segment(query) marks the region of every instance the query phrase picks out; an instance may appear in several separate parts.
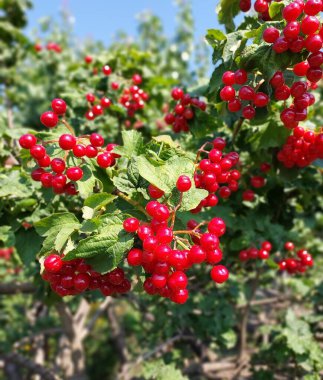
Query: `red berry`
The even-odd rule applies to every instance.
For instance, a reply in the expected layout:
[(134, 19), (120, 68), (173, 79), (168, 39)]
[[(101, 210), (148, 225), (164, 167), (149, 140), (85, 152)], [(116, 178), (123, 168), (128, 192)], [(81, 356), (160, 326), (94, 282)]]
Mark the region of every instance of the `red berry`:
[(250, 181), (252, 186), (255, 188), (262, 188), (265, 184), (265, 179), (263, 177), (259, 176), (253, 176)]
[(51, 111), (47, 111), (42, 114), (40, 118), (41, 123), (48, 128), (52, 128), (56, 126), (58, 122), (58, 117), (55, 113)]
[(250, 10), (251, 6), (251, 0), (240, 0), (239, 4), (240, 10), (244, 12), (248, 12)]
[(218, 248), (219, 244), (219, 240), (217, 236), (213, 234), (209, 233), (203, 233), (200, 239), (200, 244), (203, 249), (208, 250), (214, 250)]
[(284, 248), (289, 251), (295, 250), (294, 249), (295, 247), (293, 243), (291, 242), (287, 242), (284, 244)]
[(102, 71), (104, 75), (109, 76), (112, 72), (112, 68), (111, 70), (110, 66), (106, 65), (104, 67), (103, 65)]
[(224, 220), (220, 218), (217, 217), (212, 219), (211, 220), (208, 225), (208, 231), (218, 237), (222, 236), (225, 232), (226, 230), (226, 226)]
[(291, 21), (293, 22), (289, 22), (285, 27), (283, 31), (284, 36), (289, 39), (294, 39), (299, 35), (300, 31), (300, 26), (299, 22), (295, 21)]
[(222, 81), (225, 85), (232, 86), (234, 83), (235, 85), (235, 76), (234, 72), (230, 71), (226, 71), (223, 75), (222, 77)]
[(88, 55), (87, 54), (84, 58), (85, 63), (90, 64), (93, 60), (92, 56)]
[(46, 167), (50, 166), (51, 162), (50, 156), (46, 155), (45, 156), (37, 161), (38, 165), (41, 167)]
[(86, 155), (89, 158), (93, 158), (97, 156), (98, 152), (97, 148), (91, 145), (89, 145), (85, 147)]
[(173, 291), (171, 294), (171, 300), (175, 303), (179, 304), (183, 304), (187, 301), (188, 297), (188, 293), (187, 289), (180, 289), (176, 291)]
[(64, 150), (68, 150), (73, 149), (76, 144), (76, 139), (73, 135), (69, 134), (64, 134), (60, 136), (59, 141), (59, 146)]
[(103, 108), (107, 108), (111, 106), (112, 103), (110, 99), (105, 97), (102, 97), (100, 101), (100, 103)]
[(67, 107), (67, 106), (64, 100), (62, 99), (57, 98), (52, 101), (51, 106), (55, 114), (60, 115), (61, 115), (65, 114)]
[(133, 233), (137, 231), (140, 223), (138, 219), (136, 218), (130, 217), (132, 218), (127, 218), (123, 223), (123, 227), (126, 232)]
[(25, 149), (29, 149), (33, 147), (37, 143), (37, 139), (34, 135), (30, 134), (24, 134), (26, 135), (22, 135), (19, 139), (19, 143), (21, 147)]
[(224, 101), (230, 101), (234, 99), (235, 97), (235, 91), (233, 87), (231, 86), (226, 86), (222, 88), (220, 92), (220, 98)]
[(161, 198), (164, 194), (164, 192), (153, 185), (151, 184), (149, 184), (148, 188), (148, 192), (151, 198), (157, 199)]
[(311, 82), (315, 83), (322, 79), (322, 68), (310, 67), (307, 72), (306, 75), (307, 79)]
[(263, 260), (267, 260), (269, 257), (269, 253), (268, 251), (264, 249), (260, 249), (258, 253), (258, 257)]
[(288, 40), (284, 37), (279, 37), (272, 46), (272, 49), (278, 54), (282, 53), (288, 50), (289, 46)]
[(79, 158), (85, 156), (86, 152), (86, 150), (85, 146), (81, 145), (78, 144), (73, 147), (73, 152), (74, 156)]
[(265, 42), (269, 43), (273, 43), (278, 39), (280, 34), (279, 30), (274, 27), (270, 27), (266, 29), (265, 30), (263, 34), (263, 38)]
[(30, 153), (32, 157), (38, 160), (43, 158), (46, 154), (46, 149), (41, 145), (33, 145), (30, 150)]
[(258, 92), (257, 94), (256, 92), (254, 99), (254, 103), (255, 107), (264, 107), (269, 103), (269, 99), (268, 95), (262, 92)]
[(77, 167), (71, 167), (67, 169), (66, 172), (67, 177), (72, 181), (77, 181), (81, 179), (83, 175), (83, 172), (81, 168)]
[(135, 85), (138, 85), (142, 83), (142, 78), (140, 74), (135, 74), (132, 76), (132, 80)]
[(245, 106), (242, 110), (242, 116), (246, 119), (253, 119), (255, 116), (255, 110), (252, 106), (248, 105), (250, 106)]
[(273, 76), (270, 81), (271, 86), (275, 88), (282, 86), (285, 83), (283, 73), (281, 71), (277, 71)]
[(241, 108), (241, 104), (240, 100), (236, 99), (235, 99), (228, 101), (228, 110), (231, 112), (238, 112)]
[(188, 176), (184, 175), (181, 175), (178, 179), (176, 183), (176, 186), (179, 191), (183, 193), (184, 192), (188, 192), (186, 191), (190, 190), (191, 186), (192, 185), (191, 180)]
[(309, 35), (305, 40), (305, 47), (308, 51), (312, 53), (319, 52), (322, 47), (322, 39), (320, 35), (318, 34), (311, 34), (313, 35)]
[(246, 70), (240, 69), (235, 72), (235, 83), (241, 85), (242, 85), (247, 81), (248, 77)]
[(255, 96), (255, 92), (254, 89), (249, 86), (242, 86), (239, 91), (239, 96), (241, 100), (246, 100), (251, 101), (253, 100)]
[(182, 89), (178, 88), (174, 88), (171, 93), (171, 97), (172, 96), (174, 100), (180, 100), (184, 95), (184, 93)]
[(302, 8), (301, 7), (298, 3), (294, 2), (292, 2), (292, 3), (286, 6), (283, 10), (282, 14), (284, 19), (289, 22), (294, 21), (300, 16), (302, 12)]
[(180, 271), (176, 271), (170, 275), (168, 279), (167, 283), (170, 289), (175, 290), (184, 289), (187, 287), (188, 281), (187, 277), (184, 272)]
[(293, 70), (294, 74), (298, 76), (305, 76), (310, 66), (308, 62), (306, 61), (304, 61), (294, 65)]
[(37, 168), (32, 171), (31, 176), (34, 181), (40, 181), (41, 179), (42, 174), (46, 172), (45, 171), (43, 168)]
[(97, 163), (100, 167), (105, 168), (112, 166), (114, 162), (114, 159), (110, 153), (106, 152), (102, 154), (99, 154), (97, 157)]
[(290, 94), (290, 88), (286, 85), (282, 85), (282, 86), (275, 88), (275, 94), (274, 92), (275, 99), (279, 101), (283, 100), (287, 100), (289, 98)]
[(56, 173), (61, 173), (65, 171), (66, 165), (64, 160), (60, 158), (54, 158), (51, 162), (51, 166), (53, 171)]
[(219, 283), (223, 283), (228, 280), (229, 276), (229, 273), (226, 267), (222, 265), (216, 265), (218, 266), (214, 266), (211, 271), (211, 277), (214, 282)]
[(304, 11), (307, 15), (314, 16), (320, 12), (322, 11), (322, 0), (307, 0), (306, 5), (305, 3)]
[(98, 116), (103, 114), (103, 107), (100, 105), (95, 105), (92, 107), (92, 111), (95, 116)]
[(90, 136), (90, 142), (93, 146), (98, 147), (100, 147), (104, 145), (104, 140), (102, 136), (100, 134), (96, 133), (92, 133)]
[(138, 266), (142, 264), (142, 252), (140, 249), (134, 248), (128, 252), (127, 259), (127, 261), (130, 266)]
[(265, 0), (256, 0), (254, 4), (254, 8), (256, 12), (260, 13), (264, 13), (268, 11), (268, 2)]
[(95, 100), (95, 95), (92, 93), (87, 93), (86, 96), (86, 100), (91, 103), (93, 103)]
[(272, 245), (269, 241), (265, 241), (261, 244), (261, 248), (267, 251), (271, 251), (272, 247)]
[(60, 256), (55, 254), (51, 254), (45, 258), (44, 263), (44, 267), (46, 271), (52, 273), (56, 273), (60, 271), (63, 266), (63, 262)]
[(244, 201), (246, 201), (253, 202), (255, 199), (255, 193), (251, 190), (247, 190), (243, 192), (242, 197)]
[(317, 17), (313, 16), (307, 16), (302, 20), (301, 27), (301, 31), (306, 35), (314, 34), (319, 28), (320, 26), (320, 22)]
[(77, 291), (82, 292), (88, 289), (91, 279), (90, 275), (87, 273), (78, 273), (74, 278), (74, 287)]
[(160, 227), (157, 231), (156, 237), (159, 243), (163, 244), (167, 244), (170, 243), (173, 239), (173, 231), (171, 228), (167, 227)]

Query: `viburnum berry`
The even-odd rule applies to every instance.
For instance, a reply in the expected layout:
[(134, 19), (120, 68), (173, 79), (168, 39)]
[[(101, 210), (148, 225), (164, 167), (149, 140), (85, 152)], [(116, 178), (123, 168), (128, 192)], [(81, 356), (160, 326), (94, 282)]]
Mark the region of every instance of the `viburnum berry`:
[(104, 67), (103, 65), (102, 71), (104, 75), (109, 76), (112, 72), (112, 70), (109, 65), (105, 65)]
[(234, 100), (235, 96), (235, 91), (233, 87), (231, 86), (226, 86), (222, 88), (220, 92), (220, 98), (224, 101), (230, 101)]
[(305, 14), (312, 16), (314, 16), (320, 12), (322, 11), (322, 0), (307, 0), (305, 4), (304, 9)]
[(87, 145), (85, 148), (85, 155), (89, 158), (93, 158), (97, 156), (98, 152), (97, 148), (91, 145)]
[(208, 224), (208, 231), (218, 237), (222, 236), (225, 232), (226, 230), (226, 226), (224, 220), (218, 217), (212, 219), (211, 220)]
[(174, 88), (171, 93), (171, 97), (172, 96), (174, 100), (179, 100), (183, 97), (184, 93), (182, 89), (178, 88)]
[(51, 254), (45, 258), (44, 262), (44, 266), (45, 270), (51, 273), (56, 273), (60, 271), (63, 265), (63, 262), (60, 256), (55, 254)]
[(56, 173), (61, 173), (65, 171), (66, 165), (64, 160), (60, 158), (54, 158), (51, 162), (51, 166), (53, 171)]
[(289, 22), (294, 21), (300, 16), (302, 12), (302, 8), (301, 7), (298, 3), (294, 2), (293, 2), (283, 8), (282, 14), (284, 19)]
[(142, 250), (136, 248), (132, 248), (128, 253), (127, 257), (127, 261), (130, 266), (138, 266), (142, 264)]
[(213, 281), (220, 284), (223, 283), (228, 280), (229, 276), (229, 272), (225, 266), (221, 265), (216, 265), (218, 266), (214, 266), (211, 271), (211, 277)]
[(253, 108), (250, 104), (249, 106), (245, 106), (242, 110), (242, 116), (246, 119), (253, 119), (255, 116), (255, 112), (256, 114), (254, 107)]
[(187, 301), (188, 297), (188, 290), (186, 289), (180, 289), (176, 291), (173, 291), (171, 294), (171, 300), (175, 303), (179, 304), (183, 304)]
[(287, 24), (283, 30), (283, 33), (286, 38), (290, 39), (294, 39), (299, 35), (300, 31), (300, 26), (299, 22), (295, 21), (292, 21)]
[(253, 176), (250, 181), (251, 185), (255, 188), (262, 188), (265, 184), (265, 178), (264, 178), (260, 176)]
[(110, 153), (106, 152), (105, 153), (99, 154), (97, 157), (97, 162), (100, 167), (105, 168), (112, 166), (114, 162), (114, 159)]
[(261, 248), (269, 252), (270, 250), (271, 252), (272, 246), (272, 245), (269, 241), (265, 241), (261, 244)]
[(77, 167), (71, 167), (66, 170), (66, 174), (69, 179), (73, 181), (77, 181), (81, 179), (83, 176), (83, 172), (81, 168)]
[(190, 190), (190, 189), (192, 185), (191, 180), (188, 176), (184, 175), (181, 175), (178, 179), (176, 183), (176, 186), (179, 191), (183, 193), (184, 192), (188, 192), (186, 191)]
[(235, 73), (231, 71), (225, 71), (222, 77), (222, 82), (226, 85), (231, 86), (235, 84)]
[(33, 145), (30, 149), (30, 153), (32, 157), (38, 160), (43, 158), (46, 154), (46, 149), (41, 145)]
[(322, 47), (322, 39), (320, 35), (318, 34), (310, 34), (305, 40), (305, 44), (304, 42), (305, 47), (308, 51), (312, 53), (319, 52)]
[(242, 69), (240, 69), (235, 72), (235, 83), (241, 85), (242, 85), (247, 81), (248, 77), (248, 75), (246, 71)]
[(115, 82), (112, 82), (111, 84), (111, 88), (114, 90), (118, 90), (119, 88), (119, 83)]
[(291, 251), (295, 249), (294, 243), (290, 242), (286, 242), (284, 245), (284, 248), (289, 251)]
[(98, 116), (103, 114), (103, 107), (101, 105), (97, 104), (96, 106), (95, 104), (92, 108), (92, 111), (95, 116)]
[(93, 57), (89, 55), (86, 55), (84, 58), (85, 63), (89, 64), (92, 63), (93, 59)]
[(243, 200), (246, 201), (253, 202), (255, 199), (255, 194), (252, 190), (248, 189), (250, 190), (245, 190), (242, 195)]
[(85, 156), (86, 152), (86, 149), (84, 145), (83, 145), (78, 144), (73, 147), (73, 152), (74, 156), (79, 158)]
[(244, 12), (248, 12), (250, 10), (251, 6), (251, 0), (240, 0), (239, 5), (240, 10)]
[(139, 74), (134, 74), (132, 77), (132, 82), (136, 85), (140, 85), (142, 82), (142, 76)]
[(98, 147), (100, 147), (104, 145), (104, 140), (102, 136), (100, 134), (96, 133), (92, 133), (90, 136), (90, 142), (93, 146)]
[(41, 167), (46, 167), (50, 166), (51, 162), (50, 156), (46, 155), (44, 157), (38, 160), (37, 161), (38, 165)]
[(288, 50), (289, 46), (289, 44), (288, 40), (284, 37), (279, 37), (274, 43), (272, 46), (272, 48), (275, 52), (279, 54), (284, 52)]
[(94, 120), (95, 118), (95, 117), (94, 113), (90, 110), (86, 112), (85, 116), (87, 120)]
[(100, 99), (100, 103), (103, 108), (107, 108), (111, 106), (112, 103), (110, 99), (106, 97), (103, 97)]
[(48, 128), (52, 128), (56, 126), (58, 123), (58, 118), (57, 114), (52, 111), (49, 111), (45, 112), (41, 115), (40, 120), (43, 125)]
[(238, 112), (241, 108), (241, 103), (239, 99), (233, 99), (228, 102), (228, 110), (231, 112)]
[(269, 102), (269, 98), (268, 95), (262, 92), (257, 92), (259, 93), (256, 93), (253, 100), (255, 107), (259, 107), (259, 108), (267, 106)]
[(29, 149), (33, 147), (37, 143), (37, 139), (34, 135), (30, 134), (24, 134), (26, 135), (22, 135), (19, 139), (19, 143), (21, 147), (25, 149)]
[(67, 106), (64, 100), (62, 99), (57, 98), (52, 101), (51, 106), (55, 114), (60, 115), (61, 115), (65, 114), (67, 107)]
[(130, 217), (132, 218), (127, 218), (123, 223), (123, 227), (126, 232), (133, 233), (137, 231), (139, 227), (140, 223), (138, 219), (136, 218)]
[(69, 134), (64, 134), (60, 136), (59, 141), (59, 146), (64, 150), (69, 150), (73, 149), (76, 144), (76, 139), (73, 135)]
[(310, 67), (309, 63), (306, 61), (304, 61), (294, 65), (293, 70), (294, 74), (298, 76), (305, 76), (307, 72)]
[(154, 186), (155, 185), (149, 184), (148, 188), (148, 192), (151, 198), (157, 199), (161, 198), (164, 194), (164, 191), (161, 190)]
[(274, 27), (270, 27), (266, 29), (265, 30), (263, 33), (263, 38), (265, 42), (269, 43), (273, 43), (278, 39), (280, 34), (279, 30)]

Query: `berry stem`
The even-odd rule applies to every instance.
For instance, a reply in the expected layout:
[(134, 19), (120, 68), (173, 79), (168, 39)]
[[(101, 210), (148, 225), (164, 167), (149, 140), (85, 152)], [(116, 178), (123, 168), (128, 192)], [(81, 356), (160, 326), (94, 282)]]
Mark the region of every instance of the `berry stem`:
[(62, 122), (70, 132), (73, 136), (75, 136), (75, 132), (74, 130), (68, 122), (64, 119), (61, 120)]
[(232, 146), (234, 146), (236, 138), (242, 126), (244, 119), (245, 118), (240, 118), (235, 128), (234, 128), (232, 140)]
[(180, 197), (178, 205), (174, 208), (172, 218), (171, 224), (171, 228), (173, 228), (175, 223), (176, 213), (181, 206), (183, 198), (183, 194), (181, 191), (180, 196)]
[(148, 217), (150, 217), (149, 215), (143, 207), (136, 201), (130, 198), (130, 197), (118, 190), (116, 190), (115, 193), (116, 195), (124, 200), (135, 207), (136, 208)]
[(178, 244), (179, 245), (186, 250), (190, 250), (188, 249), (190, 248), (181, 241), (183, 240), (177, 237), (175, 237), (175, 239)]
[(173, 231), (173, 233), (174, 235), (183, 234), (198, 236), (200, 236), (200, 233), (197, 232), (193, 230), (180, 230), (176, 231)]

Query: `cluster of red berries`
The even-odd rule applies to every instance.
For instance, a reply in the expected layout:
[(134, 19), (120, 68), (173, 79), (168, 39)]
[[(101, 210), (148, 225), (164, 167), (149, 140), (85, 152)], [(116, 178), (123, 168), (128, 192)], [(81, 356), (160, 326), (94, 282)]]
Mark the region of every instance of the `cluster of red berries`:
[[(323, 10), (323, 4), (322, 0), (307, 0), (305, 4), (303, 0), (295, 0), (283, 8), (282, 15), (287, 24), (283, 30), (282, 34), (274, 27), (270, 27), (265, 30), (263, 36), (264, 41), (268, 43), (272, 43), (273, 50), (277, 53), (282, 53), (288, 50), (294, 53), (299, 53), (304, 49), (312, 53), (318, 52), (322, 47), (323, 31), (319, 19), (315, 16)], [(265, 2), (265, 0), (260, 0)]]
[[(62, 52), (62, 48), (59, 44), (52, 42), (50, 42), (46, 44), (45, 48), (49, 51), (55, 51), (56, 53), (60, 53)], [(43, 50), (43, 46), (39, 43), (36, 43), (34, 46), (35, 51), (38, 52), (42, 51)]]
[(42, 278), (49, 283), (53, 291), (62, 297), (69, 295), (76, 295), (89, 290), (100, 290), (104, 296), (110, 296), (116, 294), (120, 294), (127, 293), (131, 288), (131, 283), (125, 276), (124, 272), (121, 268), (117, 268), (105, 274), (99, 273), (93, 270), (91, 266), (82, 259), (76, 259), (67, 261), (63, 261), (61, 256), (56, 254), (51, 254), (44, 259), (44, 270), (42, 274)]
[(323, 63), (323, 51), (319, 51), (309, 55), (306, 60), (301, 62), (294, 65), (293, 70), (294, 74), (301, 77), (304, 76), (311, 82), (311, 88), (314, 89), (317, 87), (316, 81), (317, 83), (322, 77), (322, 69), (321, 67)]
[[(220, 94), (221, 101), (227, 101), (228, 110), (231, 112), (239, 112), (242, 108), (242, 116), (246, 119), (252, 119), (255, 117), (256, 113), (255, 107), (258, 108), (266, 107), (269, 102), (269, 96), (263, 92), (256, 92), (255, 89), (248, 85), (245, 85), (248, 79), (248, 75), (246, 71), (242, 69), (240, 69), (235, 72), (231, 71), (226, 71), (222, 77), (222, 81), (225, 86), (221, 89)], [(237, 85), (242, 86), (237, 90), (239, 94), (236, 94), (236, 89), (232, 86)], [(247, 101), (247, 104), (242, 103)]]
[[(149, 98), (148, 94), (142, 89), (138, 86), (142, 83), (142, 77), (138, 74), (133, 74), (132, 81), (133, 85), (129, 87), (124, 88), (122, 93), (119, 99), (119, 103), (123, 105), (127, 109), (127, 113), (128, 117), (134, 117), (135, 113), (139, 110), (144, 108), (145, 104)], [(117, 89), (115, 83), (114, 87), (112, 82), (113, 89)]]
[[(129, 233), (135, 233), (138, 239), (138, 248), (133, 248), (128, 252), (127, 261), (130, 266), (142, 266), (147, 275), (143, 285), (145, 292), (152, 295), (157, 294), (179, 304), (186, 303), (189, 294), (187, 289), (188, 278), (185, 272), (195, 264), (207, 263), (213, 265), (211, 272), (211, 278), (215, 283), (224, 283), (230, 277), (227, 268), (222, 265), (217, 265), (222, 259), (223, 254), (219, 247), (219, 237), (225, 233), (226, 227), (224, 221), (220, 218), (213, 218), (207, 225), (208, 232), (202, 234), (195, 220), (188, 221), (187, 230), (183, 231), (173, 231), (173, 227), (167, 226), (172, 213), (166, 205), (157, 201), (149, 201), (146, 206), (146, 211), (152, 219), (149, 223), (142, 223), (136, 218), (131, 217), (125, 220), (123, 224), (124, 230)], [(186, 176), (180, 176), (175, 187), (181, 192), (188, 191), (191, 186), (191, 180)], [(151, 186), (150, 191), (155, 198), (162, 196), (159, 189)], [(193, 246), (188, 239), (179, 237), (182, 234), (192, 238)], [(185, 250), (177, 250), (177, 245), (184, 246)]]
[(291, 97), (293, 98), (292, 102), (289, 107), (285, 108), (280, 115), (281, 120), (286, 128), (291, 129), (295, 128), (300, 122), (306, 120), (307, 116), (307, 108), (315, 103), (315, 97), (308, 90), (312, 87), (310, 83), (303, 81), (297, 81), (292, 84), (291, 87), (285, 84), (284, 76), (282, 72), (278, 70), (273, 76), (270, 81), (271, 86), (274, 88), (274, 98), (278, 101), (286, 101)]
[[(296, 252), (297, 259), (294, 254), (293, 257), (288, 257), (282, 260), (278, 263), (280, 271), (286, 271), (290, 274), (302, 273), (306, 272), (308, 268), (313, 266), (314, 262), (312, 257), (310, 253), (305, 249), (301, 249)], [(294, 243), (290, 242), (286, 242), (284, 246), (285, 250), (289, 251), (291, 253), (295, 253), (295, 247)]]
[(323, 132), (316, 133), (310, 130), (307, 130), (301, 127), (295, 127), (293, 131), (293, 135), (289, 136), (286, 142), (278, 153), (277, 156), (278, 160), (283, 163), (284, 167), (291, 168), (295, 166), (301, 167), (305, 167), (309, 165), (317, 159), (323, 159)]
[(265, 241), (261, 243), (261, 247), (258, 249), (254, 247), (251, 247), (247, 249), (245, 249), (239, 252), (239, 260), (242, 262), (246, 262), (244, 261), (259, 259), (263, 260), (267, 260), (268, 259), (270, 255), (270, 251), (272, 250), (272, 245), (269, 241)]
[[(268, 21), (272, 19), (271, 18), (269, 14), (269, 7), (272, 0), (256, 0), (254, 4), (254, 9), (259, 15), (260, 19), (264, 21)], [(251, 0), (240, 0), (239, 4), (240, 10), (244, 12), (248, 12), (251, 8)]]
[[(30, 151), (31, 157), (35, 159), (38, 167), (32, 171), (31, 176), (33, 180), (40, 181), (43, 187), (48, 188), (53, 188), (53, 191), (57, 194), (65, 193), (69, 195), (74, 195), (78, 193), (75, 184), (73, 183), (82, 179), (83, 175), (83, 171), (79, 166), (67, 167), (67, 161), (70, 154), (79, 159), (84, 163), (84, 158), (96, 158), (96, 164), (102, 168), (106, 168), (115, 165), (116, 161), (120, 156), (112, 151), (117, 144), (109, 144), (103, 149), (104, 139), (99, 133), (93, 133), (90, 135), (85, 135), (77, 137), (72, 134), (62, 134), (57, 141), (53, 140), (47, 143), (37, 144), (37, 137), (31, 134), (26, 134), (20, 137), (19, 142), (21, 147)], [(66, 110), (66, 104), (64, 100), (55, 98), (52, 102), (52, 107), (54, 112), (50, 111), (46, 112), (41, 115), (41, 120), (44, 125), (51, 128), (57, 125), (58, 119), (57, 114), (63, 114)], [(51, 158), (47, 153), (45, 145), (50, 144), (58, 144), (61, 149), (66, 152), (64, 158)], [(43, 168), (50, 168), (52, 171), (47, 171)], [(68, 183), (67, 180), (74, 181)]]
[(174, 132), (176, 133), (189, 131), (189, 122), (194, 119), (195, 114), (194, 112), (194, 108), (198, 108), (202, 111), (206, 111), (206, 103), (202, 101), (195, 97), (191, 97), (188, 93), (184, 93), (184, 91), (180, 88), (174, 88), (171, 92), (172, 98), (177, 102), (174, 107), (173, 111), (166, 114), (164, 119), (167, 125), (171, 125)]
[(14, 248), (13, 247), (9, 247), (7, 248), (0, 248), (0, 259), (9, 260), (14, 251)]
[[(239, 170), (232, 168), (239, 163), (239, 156), (237, 152), (230, 152), (226, 154), (223, 153), (226, 143), (224, 139), (219, 137), (210, 142), (206, 143), (198, 152), (198, 155), (202, 154), (206, 154), (208, 158), (203, 158), (198, 164), (194, 177), (195, 187), (207, 190), (209, 193), (207, 197), (201, 201), (199, 205), (193, 210), (190, 211), (193, 213), (199, 213), (203, 207), (215, 207), (218, 203), (218, 198), (216, 192), (221, 198), (228, 199), (232, 193), (237, 191), (239, 186), (238, 182), (241, 176)], [(212, 149), (208, 151), (204, 149), (207, 144), (212, 145)]]

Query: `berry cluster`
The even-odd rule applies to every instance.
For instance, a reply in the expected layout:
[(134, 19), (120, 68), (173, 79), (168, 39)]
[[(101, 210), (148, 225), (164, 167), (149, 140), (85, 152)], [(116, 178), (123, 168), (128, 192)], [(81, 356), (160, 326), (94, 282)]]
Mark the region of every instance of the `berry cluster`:
[(44, 270), (42, 274), (42, 278), (49, 283), (53, 291), (62, 297), (69, 295), (76, 295), (89, 290), (100, 290), (104, 296), (110, 296), (116, 294), (122, 294), (131, 290), (131, 283), (125, 276), (124, 272), (121, 268), (117, 268), (105, 274), (101, 274), (93, 270), (91, 266), (82, 259), (76, 259), (67, 261), (63, 261), (61, 256), (56, 254), (51, 254), (44, 259)]
[(295, 127), (293, 131), (293, 135), (288, 137), (286, 142), (278, 153), (277, 156), (278, 160), (283, 163), (284, 167), (291, 168), (295, 166), (302, 167), (308, 166), (317, 159), (323, 159), (323, 132), (316, 133), (310, 130), (307, 130), (301, 127)]
[[(62, 52), (62, 48), (59, 44), (52, 42), (50, 42), (46, 44), (45, 48), (49, 51), (55, 51), (56, 53), (60, 53)], [(43, 50), (43, 46), (39, 43), (36, 43), (34, 46), (35, 51), (38, 52), (42, 51)]]
[(197, 98), (191, 97), (188, 93), (184, 93), (184, 91), (180, 88), (174, 88), (171, 93), (172, 98), (176, 101), (175, 105), (172, 112), (167, 113), (164, 119), (167, 125), (171, 125), (174, 132), (176, 133), (189, 131), (189, 121), (193, 120), (195, 115), (194, 108), (198, 108), (202, 111), (206, 111), (206, 103), (202, 101)]
[[(257, 92), (255, 89), (248, 85), (245, 85), (248, 79), (248, 75), (246, 71), (242, 69), (240, 69), (235, 72), (231, 71), (226, 71), (222, 77), (222, 81), (225, 86), (221, 89), (220, 94), (221, 101), (227, 101), (228, 110), (231, 112), (239, 112), (242, 108), (242, 116), (246, 119), (252, 119), (255, 117), (256, 113), (255, 107), (258, 108), (266, 107), (269, 103), (269, 99), (268, 95), (263, 92)], [(233, 87), (235, 85), (241, 86), (237, 90)]]
[(284, 76), (282, 72), (278, 71), (273, 76), (270, 81), (271, 86), (274, 88), (274, 98), (278, 101), (282, 101), (286, 102), (292, 96), (292, 103), (281, 112), (280, 116), (281, 120), (286, 128), (291, 129), (295, 128), (300, 122), (306, 120), (308, 112), (307, 113), (307, 108), (315, 103), (315, 97), (308, 90), (312, 87), (310, 83), (303, 81), (297, 81), (292, 84), (291, 87), (285, 84)]
[(9, 260), (10, 260), (12, 253), (13, 255), (14, 249), (13, 247), (9, 247), (7, 248), (0, 248), (0, 259)]
[[(254, 4), (254, 10), (259, 14), (259, 18), (264, 21), (268, 21), (272, 19), (271, 18), (269, 14), (269, 6), (272, 1), (273, 0), (256, 0)], [(240, 0), (239, 4), (240, 10), (244, 12), (248, 12), (251, 8), (251, 0)]]
[(295, 245), (291, 242), (286, 242), (284, 246), (285, 249), (290, 252), (293, 256), (288, 257), (278, 262), (280, 271), (286, 271), (290, 274), (302, 273), (306, 272), (308, 268), (313, 266), (314, 262), (312, 257), (310, 253), (305, 249), (301, 249), (296, 252), (296, 258), (295, 255)]
[[(53, 188), (53, 191), (57, 194), (65, 193), (69, 195), (74, 195), (78, 193), (74, 182), (81, 180), (83, 176), (83, 172), (82, 168), (78, 166), (68, 167), (67, 164), (69, 157), (74, 157), (81, 160), (83, 166), (85, 162), (84, 157), (91, 159), (95, 158), (98, 166), (105, 168), (115, 165), (117, 157), (121, 157), (112, 151), (117, 144), (109, 144), (103, 149), (104, 139), (100, 134), (96, 133), (76, 137), (74, 133), (65, 120), (63, 120), (64, 124), (68, 126), (74, 134), (62, 134), (58, 140), (52, 140), (48, 142), (41, 141), (41, 143), (37, 145), (37, 137), (31, 134), (26, 134), (20, 137), (19, 142), (21, 147), (30, 151), (30, 155), (36, 162), (38, 167), (33, 170), (31, 174), (32, 179), (36, 181), (40, 181), (43, 187), (48, 188)], [(49, 111), (42, 114), (41, 119), (42, 123), (49, 128), (56, 126), (58, 122), (58, 116), (66, 112), (66, 103), (61, 99), (54, 99), (52, 103), (53, 112)], [(49, 144), (58, 144), (59, 148), (66, 153), (63, 158), (56, 157), (52, 159), (47, 153), (46, 146)], [(47, 168), (50, 170), (43, 169)]]
[(267, 260), (268, 259), (270, 255), (270, 251), (272, 250), (272, 245), (269, 241), (265, 241), (261, 243), (261, 247), (258, 249), (254, 247), (251, 247), (247, 249), (243, 250), (239, 252), (239, 260), (242, 262), (246, 262), (244, 261), (259, 259), (263, 260)]
[[(132, 81), (133, 85), (129, 87), (124, 88), (122, 93), (119, 99), (119, 103), (123, 105), (127, 109), (127, 113), (128, 117), (134, 117), (135, 113), (139, 110), (144, 108), (145, 104), (149, 98), (148, 94), (144, 91), (139, 86), (142, 82), (142, 77), (138, 74), (133, 74)], [(117, 90), (116, 84), (112, 83), (112, 88)]]
[(320, 22), (316, 15), (322, 11), (323, 4), (322, 0), (307, 0), (305, 4), (303, 0), (295, 0), (283, 8), (282, 15), (286, 23), (286, 25), (281, 34), (275, 27), (270, 27), (265, 30), (263, 36), (264, 41), (268, 43), (272, 43), (273, 50), (277, 53), (282, 53), (288, 50), (294, 53), (299, 53), (305, 49), (311, 53), (317, 53), (322, 47), (322, 31)]
[[(199, 213), (203, 207), (213, 207), (217, 205), (218, 201), (217, 193), (223, 199), (229, 198), (232, 193), (238, 190), (239, 185), (238, 181), (242, 175), (238, 170), (232, 168), (239, 163), (239, 155), (235, 152), (223, 153), (226, 143), (223, 138), (218, 137), (214, 140), (203, 145), (198, 152), (198, 157), (202, 154), (207, 155), (207, 158), (203, 158), (198, 164), (197, 170), (194, 176), (195, 186), (198, 188), (206, 189), (209, 193), (194, 210), (191, 210), (192, 213)], [(205, 150), (206, 145), (211, 144), (213, 148), (209, 151)]]
[[(197, 222), (193, 220), (188, 222), (187, 230), (179, 231), (174, 231), (173, 227), (175, 218), (176, 208), (170, 211), (167, 205), (154, 200), (147, 202), (146, 211), (151, 218), (150, 223), (142, 223), (136, 218), (131, 217), (125, 220), (123, 224), (124, 230), (129, 233), (135, 233), (138, 239), (137, 247), (130, 250), (127, 256), (127, 261), (130, 266), (142, 266), (146, 274), (146, 278), (143, 287), (148, 294), (158, 294), (163, 297), (169, 298), (172, 302), (182, 304), (186, 302), (189, 294), (187, 289), (188, 278), (185, 272), (195, 264), (207, 263), (213, 265), (210, 276), (215, 283), (224, 283), (230, 277), (227, 268), (222, 265), (217, 265), (222, 259), (223, 254), (219, 247), (219, 237), (225, 233), (226, 227), (224, 221), (220, 218), (213, 218), (207, 225), (208, 232), (202, 233)], [(185, 176), (180, 176), (175, 187), (181, 192), (188, 191), (191, 185), (189, 178)], [(151, 186), (149, 191), (155, 199), (164, 195), (155, 187)], [(172, 225), (168, 226), (168, 220), (172, 218)], [(182, 246), (184, 250), (177, 249), (177, 245)], [(183, 238), (178, 235), (185, 235), (189, 238)]]

